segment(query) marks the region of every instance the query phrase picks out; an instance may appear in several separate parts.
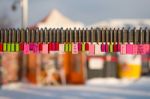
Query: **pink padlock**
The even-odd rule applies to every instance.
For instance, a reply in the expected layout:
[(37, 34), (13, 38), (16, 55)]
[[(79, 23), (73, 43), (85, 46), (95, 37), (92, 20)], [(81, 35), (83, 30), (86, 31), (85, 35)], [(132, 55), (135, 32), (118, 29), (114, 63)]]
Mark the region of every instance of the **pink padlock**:
[(138, 47), (138, 54), (139, 54), (143, 55), (144, 53), (144, 48), (145, 50), (144, 46), (145, 48), (144, 44), (139, 44)]
[(133, 55), (139, 54), (138, 53), (138, 46), (136, 38), (136, 29), (134, 27), (133, 36)]
[(133, 54), (133, 44), (130, 44), (130, 33), (131, 33), (128, 29), (127, 34), (127, 40), (128, 44), (126, 44), (126, 54)]
[(73, 43), (72, 46), (72, 54), (78, 54), (78, 43)]
[(65, 44), (61, 43), (59, 45), (59, 52), (60, 54), (64, 54), (65, 53), (64, 49), (64, 45)]
[(126, 54), (126, 44), (122, 44), (121, 47), (121, 54)]
[(133, 55), (139, 54), (138, 53), (138, 46), (136, 36), (137, 32), (136, 34), (136, 29), (134, 27), (133, 36)]
[(145, 37), (144, 44), (144, 54), (150, 54), (150, 41), (149, 43), (150, 39), (150, 34), (149, 29), (146, 29), (145, 33), (144, 31), (144, 39)]
[(45, 54), (49, 53), (48, 52), (48, 44), (44, 43), (43, 44), (42, 53)]
[(37, 54), (38, 52), (39, 54), (39, 47), (37, 43), (34, 43), (33, 52)]
[(143, 55), (144, 53), (145, 48), (143, 47), (145, 47), (143, 43), (143, 36), (141, 35), (145, 32), (141, 29), (143, 28), (140, 28), (140, 32), (139, 39), (140, 44), (138, 44), (138, 54), (139, 54)]
[(34, 43), (31, 42), (29, 45), (30, 52), (31, 51), (33, 51), (34, 47)]
[(28, 43), (24, 43), (24, 52), (23, 50), (24, 54), (29, 54), (30, 52), (30, 47)]
[(122, 54), (126, 54), (126, 47), (124, 35), (125, 35), (124, 31), (124, 27), (121, 31), (121, 39), (122, 45), (121, 43), (120, 53)]
[(81, 51), (82, 49), (82, 43), (80, 42), (78, 42), (78, 51)]
[(95, 53), (95, 48), (94, 44), (89, 44), (89, 53), (90, 55), (94, 55)]
[(150, 45), (148, 44), (144, 44), (144, 54), (149, 54), (150, 52)]
[(133, 44), (133, 55), (136, 55), (138, 52), (138, 45), (137, 44)]
[(133, 54), (133, 44), (126, 44), (126, 54)]

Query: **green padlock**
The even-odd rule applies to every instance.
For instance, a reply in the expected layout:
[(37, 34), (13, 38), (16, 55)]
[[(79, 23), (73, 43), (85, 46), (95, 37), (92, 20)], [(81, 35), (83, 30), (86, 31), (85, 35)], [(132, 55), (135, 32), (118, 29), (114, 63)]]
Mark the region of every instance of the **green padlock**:
[(85, 49), (85, 43), (82, 43), (82, 50), (84, 53)]
[(72, 50), (72, 44), (70, 42), (68, 45), (69, 48), (68, 49), (69, 52), (73, 51)]
[(17, 37), (16, 39), (17, 34), (15, 33), (17, 33), (16, 30), (13, 29), (10, 33), (9, 35), (12, 37), (9, 39), (9, 42), (11, 42), (11, 52), (15, 52), (15, 45), (16, 41)]
[(15, 50), (15, 44), (13, 43), (11, 43), (11, 52), (14, 52)]
[(6, 52), (7, 50), (7, 44), (5, 43), (3, 43), (3, 51)]
[[(113, 37), (113, 30), (111, 28), (109, 34), (107, 31), (107, 37), (109, 37), (110, 40), (109, 45), (109, 52), (113, 52), (113, 41), (112, 43)], [(108, 39), (109, 38), (107, 38), (107, 39)]]
[(21, 37), (19, 30), (18, 32), (17, 30), (15, 34), (14, 32), (15, 36), (13, 40), (15, 43), (15, 51), (18, 52), (20, 51), (20, 46), (19, 42), (22, 42), (20, 41), (21, 39), (19, 41), (20, 35)]
[(70, 45), (67, 43), (65, 45), (65, 50), (64, 48), (65, 52), (68, 52), (69, 48), (68, 46)]
[(8, 37), (7, 48), (7, 52), (11, 52), (11, 44), (12, 34), (11, 36), (12, 30), (10, 28), (7, 35), (8, 35)]
[(10, 52), (11, 50), (11, 44), (9, 43), (7, 43), (7, 52)]
[(113, 52), (113, 44), (111, 42), (109, 45), (109, 52)]
[(19, 48), (19, 43), (16, 43), (15, 46), (15, 50), (17, 53), (20, 49)]

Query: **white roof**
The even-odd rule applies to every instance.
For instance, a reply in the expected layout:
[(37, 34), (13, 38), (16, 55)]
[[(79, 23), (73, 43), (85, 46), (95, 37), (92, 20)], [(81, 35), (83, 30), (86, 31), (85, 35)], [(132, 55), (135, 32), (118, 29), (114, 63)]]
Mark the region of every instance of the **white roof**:
[(84, 24), (80, 22), (76, 21), (73, 21), (68, 18), (60, 13), (58, 10), (54, 9), (45, 19), (37, 24), (37, 27), (42, 28), (46, 28), (44, 27), (51, 28), (62, 28), (60, 27), (67, 28), (75, 28), (73, 27), (79, 28), (80, 26), (80, 28), (84, 27)]

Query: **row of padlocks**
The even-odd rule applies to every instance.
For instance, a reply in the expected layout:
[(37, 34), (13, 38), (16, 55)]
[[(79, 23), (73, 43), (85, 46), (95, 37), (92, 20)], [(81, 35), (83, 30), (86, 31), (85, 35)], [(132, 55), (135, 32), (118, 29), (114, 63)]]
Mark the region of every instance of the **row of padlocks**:
[(98, 55), (102, 53), (103, 52), (119, 52), (122, 54), (149, 54), (150, 52), (150, 30), (146, 28), (145, 29), (139, 28), (141, 29), (134, 29), (136, 28), (130, 29), (123, 29), (125, 28), (119, 29), (95, 28), (87, 29), (89, 28), (77, 29), (62, 29), (64, 28), (56, 29), (51, 29), (53, 28), (47, 29), (48, 28), (42, 29), (32, 29), (26, 28), (28, 29), (0, 29), (0, 52), (14, 52), (23, 51), (25, 55), (26, 54), (33, 53), (43, 53), (45, 54), (53, 52), (57, 52), (61, 53), (70, 52), (73, 54), (77, 54), (80, 52), (87, 52), (91, 55)]

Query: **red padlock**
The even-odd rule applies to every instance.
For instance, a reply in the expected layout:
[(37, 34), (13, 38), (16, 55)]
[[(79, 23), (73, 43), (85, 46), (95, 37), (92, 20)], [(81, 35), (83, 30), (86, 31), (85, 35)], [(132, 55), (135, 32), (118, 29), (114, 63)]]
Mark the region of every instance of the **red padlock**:
[(54, 42), (52, 42), (52, 46), (51, 50), (54, 51), (55, 51), (55, 46), (56, 46)]
[(48, 45), (48, 51), (51, 51), (52, 49), (52, 45), (51, 41)]
[(3, 52), (3, 43), (0, 43), (0, 52)]
[(105, 52), (109, 52), (109, 46), (107, 42), (105, 45)]
[(58, 51), (59, 49), (59, 43), (57, 41), (55, 44), (55, 50)]
[(116, 52), (118, 51), (117, 44), (115, 42), (113, 45), (113, 51)]
[(22, 41), (19, 45), (21, 51), (25, 50), (24, 49), (24, 43)]
[(89, 43), (86, 42), (85, 45), (85, 50), (88, 51), (89, 49)]
[(38, 47), (39, 45), (39, 51), (42, 51), (43, 47), (43, 43), (39, 43)]
[(121, 45), (118, 41), (117, 46), (117, 51), (120, 52), (121, 50)]

